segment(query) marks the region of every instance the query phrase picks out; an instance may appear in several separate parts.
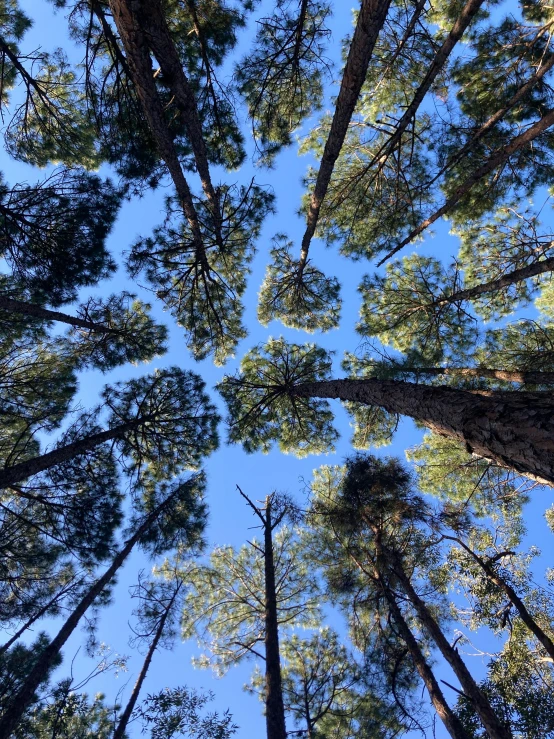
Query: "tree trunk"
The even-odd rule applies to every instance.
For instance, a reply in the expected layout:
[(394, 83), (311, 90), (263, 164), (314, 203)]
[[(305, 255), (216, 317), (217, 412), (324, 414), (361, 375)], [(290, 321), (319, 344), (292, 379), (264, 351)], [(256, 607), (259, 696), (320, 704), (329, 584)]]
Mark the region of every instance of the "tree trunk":
[(160, 0), (140, 0), (140, 17), (146, 37), (167, 82), (175, 97), (175, 102), (188, 133), (192, 148), (198, 173), (202, 183), (202, 187), (207, 198), (216, 224), (216, 237), (221, 247), (223, 247), (221, 232), (221, 216), (219, 202), (211, 181), (206, 147), (193, 91), (183, 70), (182, 64), (169, 31)]
[(105, 442), (120, 438), (124, 433), (154, 419), (149, 416), (124, 423), (107, 430), (93, 434), (53, 450), (42, 455), (0, 470), (0, 489), (7, 487), (64, 462), (88, 451)]
[(498, 587), (505, 592), (508, 598), (518, 612), (522, 621), (542, 645), (554, 663), (554, 643), (540, 627), (530, 614), (525, 605), (511, 586), (499, 575), (495, 572), (493, 567), (471, 549), (462, 541), (456, 537), (445, 536), (445, 538), (455, 541), (476, 561), (483, 570), (488, 579)]
[(464, 443), (468, 452), (489, 459), (547, 485), (554, 486), (554, 398), (550, 392), (483, 391), (476, 393), (448, 387), (437, 387), (398, 381), (342, 379), (300, 384), (290, 390), (292, 397), (336, 398), (380, 407), (389, 412), (409, 416), (436, 432)]
[[(527, 279), (534, 276), (554, 271), (554, 257), (550, 257), (506, 274), (499, 278), (488, 282), (482, 283), (466, 289), (460, 290), (433, 302), (430, 306), (441, 306), (446, 304), (475, 299), (481, 295), (494, 292)], [(554, 245), (553, 241), (550, 246)]]
[(307, 226), (302, 240), (300, 261), (298, 270), (300, 276), (307, 262), (310, 243), (315, 231), (321, 206), (330, 182), (335, 163), (338, 157), (363, 84), (378, 35), (385, 21), (391, 0), (363, 0), (345, 66), (331, 126), (322, 157), (307, 216)]
[(265, 700), (266, 712), (267, 739), (286, 739), (287, 735), (285, 721), (281, 676), (275, 575), (273, 554), (271, 504), (269, 497), (266, 502), (264, 529), (264, 562), (265, 584), (265, 624), (266, 688)]
[(145, 658), (138, 678), (134, 686), (129, 700), (124, 710), (119, 719), (117, 726), (114, 731), (112, 739), (124, 739), (126, 729), (132, 713), (137, 701), (156, 649), (160, 640), (176, 596), (176, 593), (168, 605), (161, 619)]
[(380, 586), (400, 635), (407, 647), (417, 670), (426, 687), (435, 710), (453, 739), (469, 739), (458, 717), (453, 713), (448, 704), (441, 689), (414, 636), (404, 618), (393, 593), (382, 581), (382, 577), (378, 577)]
[(368, 168), (369, 169), (378, 161), (379, 165), (375, 176), (381, 171), (387, 159), (394, 150), (408, 126), (414, 117), (420, 105), (435, 79), (444, 66), (456, 44), (462, 38), (463, 34), (485, 0), (468, 0), (447, 37), (431, 62), (424, 78), (420, 84), (411, 102), (408, 106), (397, 125), (393, 134), (373, 158)]
[(119, 335), (120, 331), (89, 321), (57, 311), (47, 309), (37, 304), (31, 303), (10, 298), (0, 295), (0, 309), (10, 313), (25, 315), (48, 321), (58, 321), (79, 328), (83, 328), (98, 333)]
[(466, 696), (470, 701), (479, 716), (490, 739), (510, 739), (512, 735), (510, 729), (499, 720), (485, 695), (481, 691), (455, 648), (451, 646), (425, 604), (418, 596), (404, 570), (399, 557), (394, 557), (394, 573), (398, 578), (406, 595), (412, 604), (422, 624), (439, 649), (444, 658), (452, 668), (458, 679)]
[(419, 375), (424, 375), (437, 376), (444, 375), (458, 377), (475, 377), (499, 380), (524, 384), (540, 385), (547, 384), (554, 384), (554, 372), (530, 371), (510, 371), (481, 367), (416, 367), (399, 367), (397, 371)]
[(141, 537), (153, 523), (170, 499), (169, 497), (151, 513), (115, 557), (111, 565), (102, 576), (98, 579), (81, 600), (64, 624), (57, 635), (43, 651), (21, 687), (3, 714), (0, 720), (0, 739), (9, 739), (31, 701), (36, 690), (45, 677), (60, 651), (77, 626), (81, 618), (112, 579)]
[(542, 133), (554, 124), (554, 110), (551, 109), (538, 121), (521, 134), (513, 138), (510, 142), (493, 153), (485, 163), (474, 171), (463, 183), (456, 187), (453, 193), (442, 206), (416, 228), (404, 239), (386, 254), (376, 265), (380, 266), (391, 257), (412, 241), (432, 224), (452, 209), (471, 189), (476, 183), (508, 160), (510, 156), (529, 144)]
[(161, 155), (168, 169), (174, 184), (185, 215), (189, 223), (197, 249), (203, 253), (203, 242), (198, 218), (194, 205), (191, 192), (182, 170), (173, 141), (165, 120), (163, 108), (155, 84), (151, 60), (143, 29), (137, 19), (137, 11), (141, 10), (138, 0), (110, 0), (110, 8), (124, 47), (132, 78), (146, 118)]

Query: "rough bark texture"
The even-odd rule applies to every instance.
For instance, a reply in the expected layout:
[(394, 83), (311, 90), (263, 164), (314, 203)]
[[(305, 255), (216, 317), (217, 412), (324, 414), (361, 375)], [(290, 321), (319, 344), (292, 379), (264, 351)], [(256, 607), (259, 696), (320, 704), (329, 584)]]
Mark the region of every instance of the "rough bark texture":
[(404, 239), (391, 250), (378, 262), (377, 267), (381, 265), (408, 244), (441, 217), (450, 211), (475, 184), (505, 162), (515, 153), (530, 143), (548, 128), (554, 124), (554, 110), (550, 110), (538, 121), (523, 133), (516, 137), (509, 143), (495, 152), (482, 166), (478, 168), (460, 185), (454, 191), (441, 207), (425, 220)]
[(89, 321), (60, 312), (47, 309), (39, 305), (9, 298), (4, 296), (0, 296), (0, 309), (10, 313), (25, 315), (48, 321), (58, 321), (75, 327), (82, 328), (98, 333), (115, 335), (121, 333), (120, 331)]
[(303, 397), (336, 398), (380, 407), (390, 412), (409, 416), (441, 435), (453, 438), (465, 444), (468, 452), (484, 457), (548, 485), (554, 486), (554, 398), (549, 392), (511, 392), (493, 391), (479, 394), (448, 387), (436, 387), (397, 381), (343, 379), (301, 384), (292, 389), (292, 395)]
[(0, 470), (0, 489), (9, 486), (64, 462), (88, 451), (105, 442), (120, 438), (127, 432), (149, 421), (153, 420), (152, 417), (143, 417), (114, 427), (105, 431), (93, 434), (53, 450), (42, 455)]
[(306, 229), (302, 241), (299, 271), (301, 273), (307, 261), (310, 243), (315, 231), (321, 206), (329, 185), (336, 160), (339, 154), (362, 87), (377, 38), (387, 16), (390, 0), (362, 0), (357, 22), (346, 63), (331, 126), (322, 157), (308, 212)]
[(439, 649), (444, 658), (452, 668), (458, 679), (467, 698), (471, 701), (485, 728), (490, 739), (510, 739), (512, 735), (510, 729), (499, 720), (486, 697), (478, 687), (456, 649), (451, 646), (425, 604), (416, 593), (398, 558), (396, 558), (394, 571), (398, 578), (406, 595), (412, 604), (422, 624)]
[(163, 108), (156, 89), (150, 55), (144, 32), (139, 22), (141, 6), (140, 0), (110, 0), (110, 5), (115, 23), (122, 41), (134, 85), (148, 123), (161, 155), (168, 169), (174, 184), (185, 215), (191, 228), (197, 249), (203, 252), (203, 247), (201, 231), (191, 192), (182, 170), (172, 138), (166, 124)]
[(409, 372), (414, 374), (436, 376), (445, 375), (457, 377), (476, 377), (499, 380), (524, 384), (541, 385), (554, 384), (554, 372), (530, 371), (510, 371), (481, 367), (432, 367), (427, 368), (419, 367), (402, 367), (400, 371)]
[(379, 579), (382, 592), (386, 600), (395, 624), (401, 638), (405, 643), (416, 668), (426, 687), (435, 710), (453, 739), (469, 739), (458, 717), (452, 712), (436, 679), (407, 623), (404, 618), (394, 595), (388, 587)]
[(266, 691), (265, 696), (267, 739), (286, 739), (287, 735), (285, 724), (285, 719), (282, 690), (278, 627), (277, 605), (273, 551), (271, 502), (268, 498), (265, 511), (264, 532), (264, 563), (265, 585), (265, 645)]
[[(455, 292), (447, 297), (435, 301), (432, 305), (441, 306), (446, 304), (475, 299), (481, 295), (497, 291), (527, 279), (531, 277), (549, 272), (554, 271), (554, 256), (508, 273), (497, 279)], [(554, 245), (552, 242), (550, 246)]]
[(166, 505), (167, 500), (154, 510), (126, 543), (124, 547), (116, 556), (107, 570), (95, 583), (81, 600), (64, 624), (56, 636), (43, 651), (18, 692), (3, 714), (0, 723), (0, 739), (10, 739), (38, 687), (44, 678), (62, 648), (77, 626), (80, 620), (90, 606), (112, 579), (141, 537), (149, 528)]

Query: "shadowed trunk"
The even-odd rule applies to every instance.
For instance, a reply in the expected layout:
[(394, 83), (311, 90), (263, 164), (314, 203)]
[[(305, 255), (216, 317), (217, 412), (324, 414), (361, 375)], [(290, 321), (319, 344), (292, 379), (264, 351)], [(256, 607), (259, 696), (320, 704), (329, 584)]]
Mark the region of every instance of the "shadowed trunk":
[(336, 102), (332, 123), (321, 160), (316, 181), (309, 206), (306, 229), (302, 240), (300, 260), (298, 270), (300, 276), (307, 262), (309, 246), (317, 225), (320, 209), (331, 179), (335, 163), (338, 157), (364, 81), (366, 76), (369, 63), (379, 34), (387, 16), (390, 0), (362, 0), (361, 6), (343, 74), (340, 90)]
[(44, 320), (61, 322), (79, 328), (83, 328), (98, 333), (116, 335), (121, 335), (121, 331), (57, 311), (47, 309), (37, 304), (31, 303), (10, 298), (0, 295), (0, 309), (10, 313), (25, 315)]
[(554, 372), (530, 371), (525, 370), (519, 371), (511, 371), (480, 367), (419, 367), (399, 367), (397, 371), (419, 375), (439, 376), (444, 375), (456, 377), (475, 377), (499, 380), (524, 384), (540, 385), (545, 384), (554, 384)]
[(453, 438), (465, 445), (468, 452), (493, 461), (550, 486), (554, 486), (554, 398), (550, 392), (482, 391), (475, 393), (448, 387), (437, 387), (398, 381), (342, 379), (300, 384), (290, 390), (291, 396), (304, 397), (333, 398), (381, 407), (389, 412), (408, 416), (441, 435)]
[(64, 624), (57, 635), (43, 651), (38, 658), (23, 684), (3, 714), (0, 720), (0, 739), (9, 739), (13, 736), (13, 732), (19, 723), (35, 692), (56, 660), (58, 654), (77, 626), (84, 614), (113, 578), (141, 537), (150, 527), (170, 500), (170, 496), (151, 513), (115, 557), (107, 570), (94, 584), (81, 600)]

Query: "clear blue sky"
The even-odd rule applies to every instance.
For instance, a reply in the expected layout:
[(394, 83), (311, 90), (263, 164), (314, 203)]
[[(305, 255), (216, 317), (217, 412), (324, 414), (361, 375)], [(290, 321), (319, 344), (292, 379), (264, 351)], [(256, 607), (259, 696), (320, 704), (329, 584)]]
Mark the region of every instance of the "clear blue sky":
[[(256, 299), (268, 259), (271, 238), (275, 233), (284, 231), (299, 245), (304, 223), (296, 214), (303, 191), (301, 180), (310, 162), (306, 157), (298, 158), (295, 146), (278, 156), (275, 169), (268, 171), (255, 170), (247, 164), (237, 173), (220, 173), (223, 181), (245, 183), (255, 174), (258, 183), (271, 185), (277, 195), (277, 214), (267, 218), (260, 238), (247, 293), (245, 320), (251, 334), (237, 349), (238, 360), (254, 344), (280, 334), (294, 341), (313, 340), (327, 348), (337, 350), (337, 375), (343, 350), (356, 350), (359, 340), (353, 329), (359, 311), (359, 297), (356, 291), (362, 273), (373, 270), (370, 265), (351, 262), (326, 249), (318, 242), (314, 242), (314, 261), (327, 274), (336, 274), (342, 282), (343, 312), (341, 328), (326, 335), (307, 336), (274, 324), (265, 329), (256, 320)], [(262, 498), (274, 489), (286, 490), (303, 500), (304, 481), (310, 481), (313, 469), (322, 464), (338, 464), (351, 451), (349, 421), (343, 409), (336, 403), (337, 423), (342, 435), (335, 454), (299, 459), (276, 452), (246, 456), (242, 449), (224, 444), (207, 462), (210, 522), (207, 534), (210, 544), (241, 544), (252, 535), (253, 518), (234, 488), (238, 484), (252, 498)], [(216, 693), (218, 709), (229, 707), (241, 728), (237, 735), (241, 739), (264, 736), (264, 724), (260, 703), (242, 692), (242, 685), (248, 681), (251, 665), (235, 669), (224, 679), (215, 680), (210, 672), (192, 670), (190, 656), (199, 652), (195, 645), (176, 643), (173, 652), (160, 651), (155, 658), (144, 691), (150, 693), (163, 687), (183, 684), (208, 688)], [(99, 678), (88, 687), (89, 692), (105, 691), (111, 698), (128, 678), (129, 684), (122, 700), (129, 694), (142, 659), (126, 645), (130, 634), (127, 624), (132, 606), (127, 595), (127, 588), (135, 582), (138, 569), (151, 566), (139, 556), (133, 556), (120, 576), (113, 606), (101, 613), (100, 638), (120, 653), (131, 655), (129, 673), (116, 679), (110, 675)], [(188, 354), (181, 331), (158, 304), (154, 314), (170, 327), (170, 351), (149, 365), (121, 368), (105, 376), (90, 371), (82, 376), (79, 400), (85, 406), (94, 405), (103, 382), (140, 376), (154, 368), (176, 365), (200, 372), (210, 389), (227, 372), (234, 372), (239, 362), (232, 361), (223, 369), (214, 367), (209, 360), (196, 364)], [(161, 188), (142, 200), (125, 203), (109, 241), (111, 252), (118, 258), (139, 235), (146, 236), (163, 218), (162, 207), (165, 190)], [(54, 14), (51, 5), (44, 0), (21, 0), (22, 7), (36, 22), (21, 45), (27, 51), (41, 46), (48, 51), (60, 46), (69, 50), (63, 13)], [(341, 40), (351, 29), (351, 3), (336, 2), (329, 53), (338, 62)], [(442, 221), (435, 230), (435, 238), (426, 240), (417, 250), (449, 256), (457, 251), (455, 240), (447, 234), (447, 225)], [(393, 444), (377, 453), (404, 457), (404, 450), (422, 437), (409, 419), (403, 421)], [(542, 514), (552, 500), (551, 494), (548, 499), (535, 500), (529, 512), (534, 543), (541, 542), (547, 533)], [(9, 182), (38, 179), (41, 174), (28, 167), (12, 162), (3, 154), (2, 168)], [(114, 280), (97, 287), (103, 293), (129, 289), (139, 293), (144, 300), (156, 302), (151, 294), (130, 283), (121, 267)], [(83, 640), (80, 630), (64, 650), (66, 660), (62, 673), (67, 674), (69, 662)], [(74, 667), (76, 673), (85, 673), (93, 663), (86, 662), (82, 649)], [(245, 48), (244, 40), (237, 51), (239, 57)], [(130, 735), (141, 735), (137, 727)], [(226, 430), (221, 427), (222, 440)]]

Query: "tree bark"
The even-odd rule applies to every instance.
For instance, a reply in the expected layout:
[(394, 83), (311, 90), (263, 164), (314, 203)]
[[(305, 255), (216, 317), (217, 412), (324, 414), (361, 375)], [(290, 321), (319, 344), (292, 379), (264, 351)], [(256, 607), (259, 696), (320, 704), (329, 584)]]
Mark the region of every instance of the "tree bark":
[(420, 234), (441, 217), (450, 211), (471, 189), (480, 180), (506, 161), (515, 153), (530, 143), (542, 133), (554, 124), (554, 109), (551, 109), (538, 121), (517, 137), (513, 138), (510, 142), (493, 153), (485, 163), (474, 171), (463, 183), (459, 185), (441, 207), (425, 220), (404, 239), (386, 254), (376, 265), (380, 266)]
[(47, 309), (37, 304), (31, 303), (10, 298), (0, 295), (0, 309), (10, 313), (15, 313), (29, 316), (48, 321), (58, 321), (79, 328), (83, 328), (97, 333), (118, 335), (122, 332), (105, 326), (57, 311)]
[(140, 4), (139, 0), (110, 0), (110, 5), (115, 22), (123, 44), (132, 78), (145, 115), (161, 155), (168, 169), (174, 184), (185, 215), (191, 228), (196, 248), (204, 254), (203, 241), (198, 218), (194, 205), (190, 189), (182, 170), (173, 141), (165, 120), (163, 108), (155, 84), (151, 60), (144, 32), (139, 23)]
[(382, 581), (382, 577), (378, 577), (380, 586), (400, 635), (407, 647), (417, 670), (426, 687), (435, 710), (453, 739), (469, 739), (458, 717), (452, 712), (436, 679), (432, 670), (428, 664), (414, 636), (404, 618), (393, 593)]
[(219, 246), (223, 248), (221, 229), (221, 216), (219, 200), (212, 184), (206, 148), (194, 93), (183, 70), (182, 64), (168, 27), (160, 0), (140, 0), (141, 12), (140, 16), (146, 37), (165, 78), (174, 94), (176, 104), (188, 133), (193, 152), (198, 173), (216, 225), (216, 238)]
[(398, 381), (342, 379), (299, 384), (289, 391), (293, 397), (335, 398), (381, 407), (389, 412), (409, 416), (441, 435), (453, 438), (465, 445), (468, 452), (489, 459), (547, 485), (554, 486), (554, 399), (549, 392), (507, 391), (471, 392), (448, 387), (437, 387)]
[(339, 154), (362, 87), (377, 38), (387, 16), (390, 0), (363, 0), (345, 66), (331, 126), (322, 157), (307, 216), (307, 225), (302, 241), (298, 272), (300, 277), (307, 262), (310, 243), (316, 228), (321, 206), (329, 185), (336, 160)]
[(264, 533), (264, 563), (265, 585), (265, 641), (266, 691), (265, 695), (266, 715), (267, 739), (286, 739), (287, 735), (286, 729), (282, 689), (278, 627), (277, 605), (273, 551), (271, 502), (268, 497), (266, 504), (263, 529)]
[(0, 470), (0, 489), (7, 487), (64, 462), (88, 451), (105, 442), (120, 438), (128, 431), (153, 420), (153, 417), (149, 416), (136, 419), (104, 431), (93, 434), (53, 450), (42, 455)]
[(444, 658), (452, 668), (458, 679), (466, 696), (471, 702), (475, 710), (479, 716), (490, 739), (510, 739), (512, 735), (510, 729), (499, 720), (485, 695), (481, 691), (455, 648), (451, 646), (425, 604), (416, 593), (405, 571), (399, 558), (395, 556), (394, 567), (394, 573), (398, 578), (406, 595), (415, 609), (422, 624), (439, 649)]
[(125, 709), (119, 719), (117, 726), (114, 731), (112, 739), (124, 739), (127, 726), (137, 701), (156, 649), (161, 638), (172, 607), (175, 601), (178, 592), (176, 592), (163, 614), (146, 655), (138, 678), (133, 688), (133, 690)]
[(98, 579), (81, 600), (64, 624), (56, 636), (40, 655), (25, 681), (0, 719), (0, 739), (9, 739), (20, 721), (36, 690), (44, 678), (62, 648), (77, 626), (81, 618), (112, 579), (141, 537), (149, 528), (169, 501), (170, 497), (154, 509), (125, 545), (123, 549), (116, 555), (107, 571)]

